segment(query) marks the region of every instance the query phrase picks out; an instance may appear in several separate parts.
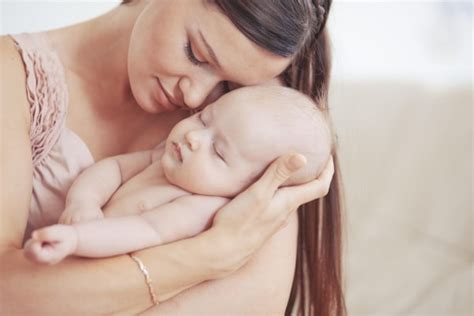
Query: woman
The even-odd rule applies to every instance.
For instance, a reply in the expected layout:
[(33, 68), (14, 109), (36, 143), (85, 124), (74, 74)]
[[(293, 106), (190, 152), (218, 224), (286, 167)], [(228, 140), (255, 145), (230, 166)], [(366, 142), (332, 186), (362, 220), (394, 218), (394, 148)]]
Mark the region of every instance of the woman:
[[(153, 147), (165, 138), (171, 127), (191, 110), (204, 106), (230, 89), (243, 85), (287, 83), (314, 98), (325, 97), (327, 90), (329, 63), (324, 27), (330, 3), (303, 1), (211, 1), (133, 0), (91, 21), (45, 33), (1, 38), (3, 76), (9, 80), (2, 80), (2, 136), (2, 172), (1, 271), (2, 314), (134, 314), (151, 307), (150, 290), (161, 303), (151, 310), (151, 314), (281, 314), (295, 308), (301, 313), (326, 315), (343, 313), (340, 273), (340, 239), (338, 174), (337, 169), (328, 195), (317, 204), (306, 204), (299, 212), (299, 220), (292, 211), (299, 205), (326, 195), (332, 174), (332, 162), (320, 179), (299, 187), (276, 189), (294, 171), (303, 164), (298, 155), (288, 155), (277, 160), (255, 184), (219, 211), (211, 229), (194, 238), (138, 252), (134, 255), (146, 266), (140, 268), (127, 256), (98, 260), (68, 259), (53, 268), (32, 265), (21, 256), (22, 239), (31, 228), (59, 216), (67, 186), (80, 170), (94, 161), (113, 155)], [(56, 159), (67, 165), (61, 177)], [(151, 277), (145, 285), (142, 274), (147, 269)], [(297, 230), (298, 234), (296, 269), (295, 264)]]

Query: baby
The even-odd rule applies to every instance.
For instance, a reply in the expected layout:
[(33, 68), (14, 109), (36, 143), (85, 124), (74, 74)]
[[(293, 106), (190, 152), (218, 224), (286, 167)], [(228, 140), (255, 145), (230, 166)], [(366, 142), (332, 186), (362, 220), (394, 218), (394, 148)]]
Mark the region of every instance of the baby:
[(279, 156), (292, 151), (303, 154), (307, 161), (306, 165), (288, 180), (285, 185), (299, 184), (313, 179), (321, 172), (329, 158), (332, 144), (328, 125), (323, 115), (309, 98), (290, 88), (278, 87), (244, 87), (226, 94), (203, 110), (179, 122), (172, 130), (163, 148), (120, 155), (102, 160), (85, 170), (75, 181), (68, 192), (65, 209), (60, 219), (60, 223), (34, 231), (31, 238), (25, 245), (25, 256), (35, 262), (54, 264), (69, 255), (89, 257), (103, 257), (122, 254), (196, 235), (210, 226), (214, 213), (229, 200), (247, 187), (262, 174), (267, 165)]

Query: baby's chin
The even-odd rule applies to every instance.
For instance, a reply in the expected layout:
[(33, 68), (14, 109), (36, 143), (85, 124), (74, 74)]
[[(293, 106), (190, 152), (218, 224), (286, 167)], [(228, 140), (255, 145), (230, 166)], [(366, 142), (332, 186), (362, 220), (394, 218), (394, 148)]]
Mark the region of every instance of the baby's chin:
[(162, 166), (163, 173), (168, 182), (181, 188), (179, 178), (175, 176), (176, 162), (169, 156), (168, 152), (165, 152), (161, 159), (161, 168)]

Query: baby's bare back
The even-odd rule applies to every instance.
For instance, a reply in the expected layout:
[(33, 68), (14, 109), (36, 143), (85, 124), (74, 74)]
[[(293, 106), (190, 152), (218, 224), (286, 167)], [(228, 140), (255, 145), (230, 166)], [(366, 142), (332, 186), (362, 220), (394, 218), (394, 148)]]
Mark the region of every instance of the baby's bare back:
[(160, 206), (182, 196), (191, 194), (174, 185), (170, 184), (164, 175), (161, 166), (160, 160), (157, 160), (141, 172), (120, 186), (103, 208), (104, 215), (108, 217), (138, 214)]

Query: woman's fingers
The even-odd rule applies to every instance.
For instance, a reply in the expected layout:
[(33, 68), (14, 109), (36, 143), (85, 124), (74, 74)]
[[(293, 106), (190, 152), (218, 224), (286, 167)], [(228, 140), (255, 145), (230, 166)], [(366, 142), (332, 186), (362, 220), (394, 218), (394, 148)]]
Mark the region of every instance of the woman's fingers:
[(297, 207), (301, 205), (309, 202), (316, 199), (324, 197), (328, 193), (330, 186), (334, 173), (334, 164), (332, 156), (331, 156), (325, 168), (318, 178), (307, 183), (300, 185), (290, 187), (286, 187), (279, 190), (280, 193), (286, 195), (286, 198), (291, 201), (290, 205)]
[(301, 168), (306, 164), (306, 160), (304, 156), (296, 153), (291, 154), (283, 155), (273, 162), (267, 169), (264, 174), (255, 184), (255, 186), (273, 195), (276, 190), (295, 172)]

